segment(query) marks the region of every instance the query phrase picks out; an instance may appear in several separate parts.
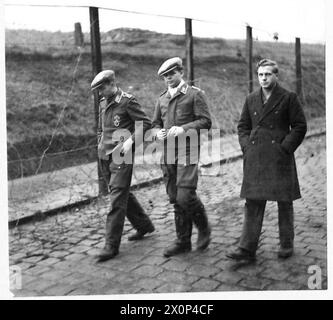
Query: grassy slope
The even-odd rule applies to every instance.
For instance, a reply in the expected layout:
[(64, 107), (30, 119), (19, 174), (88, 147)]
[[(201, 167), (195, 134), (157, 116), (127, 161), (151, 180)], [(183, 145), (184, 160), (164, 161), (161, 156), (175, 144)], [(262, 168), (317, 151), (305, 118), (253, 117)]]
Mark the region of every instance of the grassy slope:
[[(92, 78), (91, 69), (90, 47), (87, 43), (83, 49), (73, 47), (74, 42), (72, 33), (52, 33), (22, 30), (18, 31), (6, 30), (6, 78), (7, 100), (7, 122), (9, 147), (15, 145), (17, 150), (9, 149), (9, 159), (16, 159), (18, 152), (22, 158), (38, 156), (47, 144), (58, 123), (59, 116), (62, 114), (56, 133), (60, 143), (53, 143), (49, 152), (80, 147), (93, 142), (94, 122), (93, 100), (89, 89)], [(119, 29), (102, 34), (103, 68), (112, 68), (116, 71), (120, 87), (135, 94), (151, 117), (156, 99), (164, 87), (155, 73), (163, 60), (172, 56), (185, 56), (184, 36), (161, 34), (140, 30)], [(209, 100), (215, 127), (221, 128), (223, 132), (230, 133), (234, 132), (247, 89), (247, 73), (245, 59), (245, 42), (240, 40), (208, 39), (194, 39), (194, 56), (196, 85), (205, 90)], [(305, 111), (308, 117), (325, 116), (325, 66), (324, 47), (319, 45), (302, 44), (303, 81), (305, 98)], [(281, 70), (280, 77), (282, 85), (291, 90), (295, 89), (294, 44), (254, 41), (254, 63), (262, 57), (269, 57), (278, 61)], [(86, 43), (90, 36), (85, 35)]]

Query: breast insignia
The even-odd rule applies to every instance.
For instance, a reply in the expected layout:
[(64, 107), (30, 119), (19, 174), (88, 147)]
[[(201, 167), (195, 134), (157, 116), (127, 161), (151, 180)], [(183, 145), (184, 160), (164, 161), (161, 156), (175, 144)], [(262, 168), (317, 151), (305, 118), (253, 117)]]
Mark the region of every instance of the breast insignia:
[(114, 123), (115, 127), (118, 127), (120, 124), (120, 116), (119, 115), (115, 115), (114, 118)]

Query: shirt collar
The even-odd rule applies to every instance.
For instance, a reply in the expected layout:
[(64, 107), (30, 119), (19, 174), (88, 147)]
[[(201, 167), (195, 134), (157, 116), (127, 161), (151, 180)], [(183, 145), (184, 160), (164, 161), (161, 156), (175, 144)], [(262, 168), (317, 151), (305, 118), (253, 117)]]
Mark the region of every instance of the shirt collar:
[(177, 87), (171, 88), (173, 87), (169, 87), (168, 89), (168, 93), (169, 92), (171, 96), (173, 96), (177, 93), (176, 92), (180, 91), (181, 87), (185, 84), (185, 82), (182, 78), (181, 80)]
[(112, 104), (114, 102), (119, 103), (121, 100), (123, 93), (121, 89), (119, 88), (117, 88), (117, 90), (114, 95), (113, 95), (109, 98), (107, 99), (108, 105)]

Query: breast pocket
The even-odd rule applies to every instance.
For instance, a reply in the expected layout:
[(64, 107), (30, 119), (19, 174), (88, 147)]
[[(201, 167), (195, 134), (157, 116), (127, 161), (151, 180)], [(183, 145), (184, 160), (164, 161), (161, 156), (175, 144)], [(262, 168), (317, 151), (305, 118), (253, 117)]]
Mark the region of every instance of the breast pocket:
[(184, 123), (193, 121), (194, 117), (193, 109), (191, 105), (187, 104), (179, 104), (177, 105), (176, 114), (176, 120), (177, 124), (182, 124)]
[(133, 165), (124, 163), (118, 164), (111, 162), (109, 168), (111, 176), (110, 179), (110, 190), (117, 189), (122, 189), (130, 186), (131, 182), (132, 172)]

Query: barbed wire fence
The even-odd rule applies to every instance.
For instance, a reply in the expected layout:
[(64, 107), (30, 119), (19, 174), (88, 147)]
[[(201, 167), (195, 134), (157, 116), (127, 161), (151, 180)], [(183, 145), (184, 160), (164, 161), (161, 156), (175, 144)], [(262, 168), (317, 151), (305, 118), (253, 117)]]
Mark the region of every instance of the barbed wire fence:
[[(99, 196), (96, 158), (96, 145), (92, 95), (90, 91), (90, 83), (92, 79), (91, 66), (90, 40), (87, 34), (82, 34), (82, 42), (79, 46), (73, 33), (55, 33), (6, 30), (8, 160), (9, 219), (17, 226), (30, 214), (41, 218), (45, 212), (55, 212), (58, 207), (71, 208), (72, 203), (86, 203)], [(245, 40), (225, 40), (224, 34), (229, 26), (209, 22), (193, 20), (194, 31), (193, 52), (194, 76), (192, 82), (206, 92), (213, 119), (213, 127), (219, 130), (222, 136), (220, 156), (228, 162), (239, 149), (235, 132), (240, 113), (249, 85), (247, 64), (248, 54)], [(121, 88), (135, 95), (151, 118), (155, 102), (164, 85), (158, 78), (156, 72), (159, 66), (166, 58), (180, 55), (186, 62), (184, 29), (177, 35), (121, 29), (101, 33), (103, 68), (115, 69)], [(277, 32), (253, 27), (253, 65), (262, 58), (269, 56), (280, 64), (280, 79), (283, 85), (294, 92), (297, 80), (302, 80), (302, 93), (305, 112), (314, 129), (325, 124), (325, 65), (324, 46), (309, 44), (302, 45), (302, 79), (297, 79), (295, 75), (295, 43), (284, 42)], [(133, 185), (141, 185), (158, 180), (162, 175), (157, 163), (137, 165), (133, 173)], [(212, 39), (195, 37), (195, 26), (205, 23), (212, 28), (221, 28), (221, 37)], [(95, 205), (95, 213), (103, 223), (103, 209), (108, 203), (107, 197), (101, 197)], [(13, 98), (19, 85), (24, 89), (25, 97)], [(253, 86), (257, 88), (255, 73), (253, 69)], [(108, 9), (110, 17), (118, 13)], [(240, 25), (244, 30), (244, 38), (246, 34), (246, 25)], [(87, 223), (92, 216), (86, 215)], [(210, 143), (207, 136), (203, 142)], [(210, 174), (203, 169), (202, 174)], [(22, 41), (22, 31), (25, 35)]]

